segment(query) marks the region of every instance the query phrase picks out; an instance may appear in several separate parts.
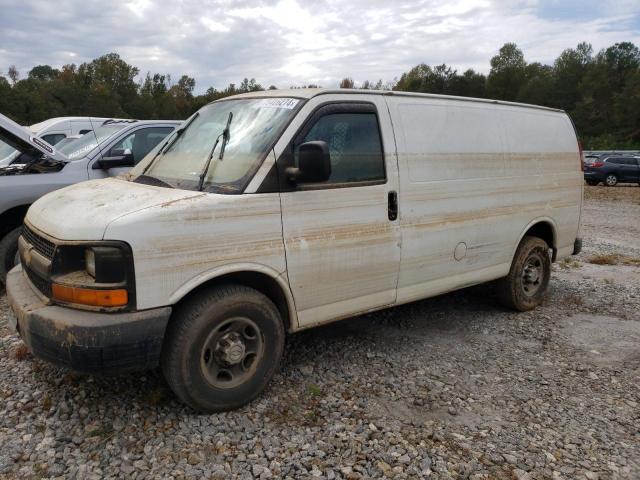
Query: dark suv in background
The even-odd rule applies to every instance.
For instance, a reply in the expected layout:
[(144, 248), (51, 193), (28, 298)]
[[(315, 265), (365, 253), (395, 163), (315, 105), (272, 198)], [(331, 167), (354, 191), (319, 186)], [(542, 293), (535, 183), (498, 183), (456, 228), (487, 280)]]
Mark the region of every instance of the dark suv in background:
[(585, 162), (584, 167), (584, 177), (588, 185), (596, 185), (601, 182), (608, 186), (614, 186), (619, 183), (640, 183), (640, 157), (634, 156), (623, 156), (617, 155), (615, 156), (603, 156), (594, 160), (591, 163)]

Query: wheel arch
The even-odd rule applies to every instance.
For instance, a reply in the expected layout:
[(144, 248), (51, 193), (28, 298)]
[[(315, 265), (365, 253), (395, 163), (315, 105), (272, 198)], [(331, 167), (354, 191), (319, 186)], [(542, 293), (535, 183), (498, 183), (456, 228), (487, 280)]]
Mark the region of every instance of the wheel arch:
[(277, 307), (281, 315), (286, 330), (290, 332), (298, 328), (297, 314), (293, 297), (289, 288), (286, 273), (279, 273), (269, 267), (257, 264), (241, 264), (239, 265), (227, 266), (204, 273), (193, 279), (182, 286), (172, 294), (169, 300), (170, 304), (175, 305), (184, 301), (193, 294), (205, 288), (225, 283), (233, 283), (253, 288), (268, 297)]
[(524, 237), (528, 235), (538, 237), (545, 241), (552, 251), (552, 261), (556, 261), (557, 249), (557, 227), (554, 221), (549, 217), (538, 217), (530, 222), (522, 231), (512, 250), (511, 258), (513, 259), (517, 248)]
[(29, 204), (24, 204), (11, 207), (0, 214), (0, 239), (4, 237), (9, 232), (22, 224), (28, 210), (31, 205)]

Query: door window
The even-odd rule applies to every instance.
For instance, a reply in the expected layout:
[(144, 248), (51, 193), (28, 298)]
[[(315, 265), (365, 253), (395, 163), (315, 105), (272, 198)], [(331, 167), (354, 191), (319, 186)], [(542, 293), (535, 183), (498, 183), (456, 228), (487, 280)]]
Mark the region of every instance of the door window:
[(48, 143), (53, 146), (55, 145), (63, 139), (66, 138), (66, 134), (56, 133), (58, 134), (53, 134), (43, 135), (41, 138)]
[(130, 151), (134, 159), (134, 163), (138, 163), (174, 129), (170, 127), (153, 127), (140, 129), (125, 137), (114, 145), (108, 152), (107, 157), (123, 156), (126, 149)]
[(297, 166), (299, 144), (311, 141), (325, 141), (329, 148), (331, 160), (331, 176), (324, 184), (337, 184), (380, 181), (385, 181), (384, 159), (377, 117), (375, 113), (329, 113), (319, 118), (295, 149), (294, 154), (294, 161)]

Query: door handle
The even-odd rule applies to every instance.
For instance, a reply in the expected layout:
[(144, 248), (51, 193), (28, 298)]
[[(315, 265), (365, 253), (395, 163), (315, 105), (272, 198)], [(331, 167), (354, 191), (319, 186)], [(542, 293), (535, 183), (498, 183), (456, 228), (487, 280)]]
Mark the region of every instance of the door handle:
[(389, 191), (388, 194), (388, 217), (390, 221), (395, 221), (398, 216), (398, 197), (396, 191)]

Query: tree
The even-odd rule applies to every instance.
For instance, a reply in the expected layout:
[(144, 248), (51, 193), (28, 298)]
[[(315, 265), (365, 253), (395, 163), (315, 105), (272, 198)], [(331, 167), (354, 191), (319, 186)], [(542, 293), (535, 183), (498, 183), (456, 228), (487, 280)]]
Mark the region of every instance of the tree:
[(41, 65), (33, 67), (28, 74), (28, 78), (36, 80), (45, 81), (51, 81), (57, 78), (60, 73), (60, 70), (55, 69), (48, 65)]
[(555, 61), (553, 66), (554, 72), (554, 104), (560, 108), (567, 110), (574, 110), (577, 102), (580, 98), (580, 93), (579, 86), (587, 70), (588, 65), (593, 61), (592, 56), (593, 50), (590, 44), (584, 42), (577, 45), (576, 49), (565, 49)]
[(355, 88), (355, 83), (353, 79), (349, 77), (344, 77), (341, 81), (339, 85), (339, 88), (351, 89)]
[(487, 90), (490, 97), (505, 100), (516, 100), (519, 91), (526, 80), (526, 64), (523, 53), (515, 43), (506, 43), (500, 49), (498, 55), (494, 56), (490, 61), (491, 69), (487, 81)]
[(461, 75), (457, 75), (451, 79), (450, 85), (448, 93), (459, 96), (482, 98), (486, 96), (486, 76), (480, 73), (475, 72), (473, 69), (468, 69)]
[(542, 105), (550, 105), (554, 96), (554, 72), (552, 67), (535, 62), (527, 65), (525, 68), (525, 80), (519, 90), (516, 98), (518, 102)]
[(9, 67), (8, 72), (8, 76), (11, 80), (14, 85), (16, 84), (19, 78), (19, 73), (15, 65), (13, 65)]

